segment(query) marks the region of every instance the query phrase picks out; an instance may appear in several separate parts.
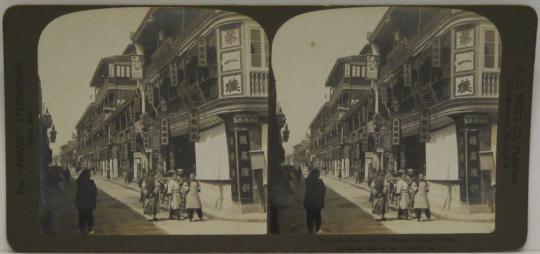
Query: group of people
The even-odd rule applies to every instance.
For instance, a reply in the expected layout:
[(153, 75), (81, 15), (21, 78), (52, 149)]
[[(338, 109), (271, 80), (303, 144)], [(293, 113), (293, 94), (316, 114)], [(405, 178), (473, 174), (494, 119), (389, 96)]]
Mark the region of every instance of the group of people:
[(169, 211), (169, 219), (173, 219), (182, 220), (182, 212), (185, 212), (190, 222), (193, 221), (193, 216), (195, 212), (200, 220), (203, 220), (202, 204), (199, 194), (201, 191), (201, 185), (196, 179), (195, 174), (191, 173), (188, 179), (181, 169), (174, 172), (171, 177), (167, 180), (160, 174), (156, 175), (154, 172), (150, 172), (139, 180), (139, 184), (141, 195), (140, 201), (142, 202), (144, 213), (152, 217), (150, 220), (158, 220), (157, 215), (160, 211), (161, 203), (167, 202)]
[(383, 171), (378, 171), (376, 175), (370, 183), (371, 194), (370, 192), (370, 201), (372, 201), (373, 207), (372, 213), (380, 215), (380, 220), (386, 220), (385, 215), (387, 209), (390, 204), (397, 203), (397, 219), (404, 219), (415, 218), (420, 222), (423, 211), (427, 219), (431, 220), (431, 214), (428, 196), (429, 189), (429, 185), (423, 174), (419, 174), (418, 179), (415, 178), (413, 168), (406, 171), (402, 170), (398, 171), (399, 177), (396, 181), (394, 176), (390, 174), (385, 175)]

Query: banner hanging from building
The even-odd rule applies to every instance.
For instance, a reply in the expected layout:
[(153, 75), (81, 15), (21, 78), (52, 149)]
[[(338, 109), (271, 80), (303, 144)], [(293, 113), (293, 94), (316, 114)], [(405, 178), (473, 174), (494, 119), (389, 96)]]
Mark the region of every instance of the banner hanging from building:
[(168, 118), (162, 118), (161, 121), (161, 145), (168, 145), (169, 143), (169, 122)]
[(430, 139), (430, 116), (429, 111), (425, 110), (420, 112), (419, 123), (419, 141), (423, 143), (428, 142)]
[(189, 120), (188, 124), (189, 130), (189, 141), (192, 142), (198, 142), (200, 138), (199, 133), (199, 114), (197, 110), (195, 109), (189, 111)]
[(392, 120), (392, 145), (400, 145), (400, 119), (398, 118), (396, 118)]
[(441, 66), (441, 42), (440, 38), (437, 37), (432, 39), (432, 57), (431, 61), (432, 67), (437, 68)]
[(231, 131), (227, 133), (227, 141), (229, 156), (229, 172), (231, 180), (231, 192), (232, 200), (234, 201), (238, 201), (239, 199), (239, 195), (238, 188), (239, 184), (238, 173), (237, 174), (238, 168), (237, 161), (238, 161), (236, 149), (236, 141), (235, 132)]
[(374, 55), (367, 55), (366, 58), (367, 71), (366, 72), (366, 79), (373, 80), (377, 79), (378, 77), (378, 64), (379, 60), (378, 56)]
[(142, 55), (135, 55), (131, 56), (131, 75), (132, 79), (143, 79), (143, 67), (144, 59)]
[(174, 60), (168, 65), (169, 69), (169, 73), (170, 85), (172, 87), (178, 87), (179, 84), (178, 79), (178, 68), (177, 64), (175, 60)]
[(253, 198), (253, 194), (252, 192), (253, 188), (252, 183), (252, 175), (250, 154), (249, 131), (247, 130), (241, 130), (237, 132), (237, 145), (239, 176), (239, 183), (240, 197), (241, 203), (251, 203)]
[(411, 64), (409, 63), (405, 63), (403, 66), (403, 82), (404, 87), (411, 87), (412, 85), (412, 79), (411, 74), (412, 76)]
[(207, 56), (206, 41), (204, 38), (197, 40), (197, 44), (198, 62), (198, 66), (202, 67), (206, 67), (207, 65)]

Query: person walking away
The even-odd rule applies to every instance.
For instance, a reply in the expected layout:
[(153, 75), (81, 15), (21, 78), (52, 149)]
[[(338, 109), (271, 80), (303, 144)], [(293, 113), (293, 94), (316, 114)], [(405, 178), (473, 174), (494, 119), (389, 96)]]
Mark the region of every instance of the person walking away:
[(427, 219), (429, 220), (431, 219), (431, 215), (429, 201), (428, 197), (429, 187), (428, 183), (425, 179), (425, 176), (422, 174), (419, 175), (418, 187), (414, 197), (414, 208), (416, 213), (416, 217), (419, 222), (421, 219), (422, 211), (424, 211)]
[(143, 187), (145, 199), (144, 208), (144, 213), (153, 217), (149, 220), (157, 220), (157, 214), (159, 210), (159, 181), (155, 178), (154, 173), (149, 173), (148, 177), (143, 181)]
[(372, 213), (381, 216), (380, 220), (384, 221), (387, 219), (384, 217), (386, 210), (386, 203), (388, 195), (389, 187), (389, 183), (385, 177), (382, 170), (377, 173), (377, 174), (374, 180), (373, 189), (374, 200)]
[(406, 175), (404, 171), (401, 171), (401, 176), (396, 185), (396, 193), (398, 196), (398, 213), (397, 218), (399, 219), (404, 217), (407, 219), (409, 216), (409, 209), (410, 201), (409, 190), (409, 186), (407, 182), (406, 181)]
[(291, 194), (295, 192), (295, 183), (297, 182), (295, 172), (293, 167), (289, 167), (291, 168), (288, 168), (288, 185), (289, 191)]
[(83, 170), (78, 177), (77, 182), (75, 205), (78, 210), (79, 219), (78, 224), (82, 235), (90, 234), (94, 234), (93, 225), (93, 211), (96, 207), (97, 188), (94, 182), (90, 177), (92, 173), (88, 170)]
[(177, 173), (176, 172), (173, 177), (168, 181), (167, 186), (167, 193), (169, 197), (169, 219), (173, 219), (173, 215), (174, 216), (179, 220), (181, 219), (181, 210), (180, 212), (182, 200), (179, 179), (180, 181), (179, 177)]
[(143, 184), (146, 178), (146, 173), (144, 173), (140, 179), (139, 179), (137, 183), (139, 187), (140, 191), (140, 201), (142, 204), (144, 209), (145, 194), (143, 186)]
[(202, 206), (199, 194), (200, 192), (200, 183), (197, 181), (194, 173), (190, 173), (189, 185), (189, 189), (186, 195), (186, 207), (188, 215), (188, 216), (190, 223), (193, 219), (193, 213), (196, 212), (200, 221), (201, 219), (202, 221), (203, 217)]
[[(306, 210), (306, 219), (308, 232), (312, 234), (315, 233), (321, 233), (321, 226), (322, 220), (321, 215), (321, 211), (324, 207), (325, 193), (325, 187), (324, 183), (320, 178), (320, 172), (317, 168), (310, 171), (308, 176), (305, 180), (305, 192), (303, 205)], [(315, 231), (313, 230), (315, 225)]]

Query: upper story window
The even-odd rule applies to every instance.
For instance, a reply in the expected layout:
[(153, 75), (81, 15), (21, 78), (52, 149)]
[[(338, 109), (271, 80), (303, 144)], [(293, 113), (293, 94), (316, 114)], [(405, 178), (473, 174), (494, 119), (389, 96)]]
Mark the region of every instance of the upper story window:
[(131, 77), (131, 70), (129, 65), (115, 65), (115, 77)]
[(249, 33), (250, 35), (251, 62), (251, 67), (269, 67), (269, 46), (266, 37), (261, 29), (251, 28)]
[(501, 60), (502, 47), (500, 39), (498, 34), (495, 29), (484, 29), (484, 67), (494, 69), (500, 68)]

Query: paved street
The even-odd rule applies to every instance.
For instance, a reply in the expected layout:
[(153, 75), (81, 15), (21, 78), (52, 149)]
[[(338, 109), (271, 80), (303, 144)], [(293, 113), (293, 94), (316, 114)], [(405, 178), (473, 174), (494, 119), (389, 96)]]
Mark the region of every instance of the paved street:
[[(139, 193), (131, 189), (125, 187), (96, 177), (94, 180), (98, 188), (97, 207), (94, 220), (96, 234), (111, 235), (139, 235), (174, 234), (188, 234), (192, 235), (205, 234), (266, 234), (266, 222), (248, 222), (228, 221), (212, 219), (206, 217), (201, 221), (197, 221), (190, 222), (186, 219), (180, 221), (176, 220), (168, 220), (168, 210), (163, 210), (158, 215), (158, 221), (154, 222), (147, 221), (147, 217), (143, 214), (141, 204), (139, 201)], [(75, 187), (74, 180), (66, 186), (64, 193), (64, 199), (58, 206), (54, 218), (58, 234), (79, 234), (77, 223), (78, 216), (73, 204), (75, 192)]]
[[(434, 216), (431, 221), (401, 220), (396, 220), (397, 212), (392, 210), (386, 214), (387, 221), (377, 221), (375, 217), (371, 214), (371, 205), (369, 201), (369, 193), (357, 187), (329, 177), (322, 177), (327, 189), (327, 193), (325, 203), (325, 208), (322, 213), (323, 221), (322, 226), (323, 234), (384, 234), (388, 233), (409, 234), (450, 233), (488, 233), (492, 231), (494, 227), (493, 223), (485, 222), (469, 222), (438, 219)], [(296, 186), (294, 194), (289, 193), (285, 188), (281, 188), (278, 193), (280, 197), (279, 224), (281, 233), (308, 233), (305, 224), (305, 212), (302, 205), (304, 190), (303, 183)]]

